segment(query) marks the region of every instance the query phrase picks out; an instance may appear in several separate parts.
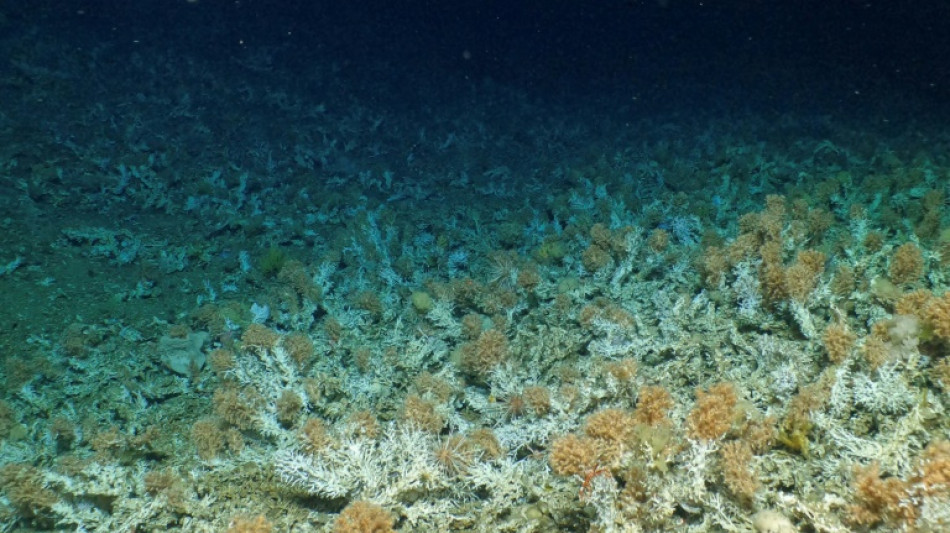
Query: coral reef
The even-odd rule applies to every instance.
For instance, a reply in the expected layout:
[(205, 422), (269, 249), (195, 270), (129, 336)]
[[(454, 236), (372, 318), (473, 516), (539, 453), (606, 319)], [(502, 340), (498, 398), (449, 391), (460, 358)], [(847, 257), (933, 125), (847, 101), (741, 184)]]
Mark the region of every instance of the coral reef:
[[(529, 91), (482, 76), (480, 51), (465, 52), (466, 75), (411, 83), (395, 65), (354, 66), (331, 45), (291, 55), (301, 31), (291, 24), (265, 45), (253, 34), (217, 45), (223, 23), (204, 12), (207, 31), (187, 23), (173, 38), (199, 39), (192, 54), (103, 23), (118, 36), (75, 43), (0, 21), (0, 177), (0, 295), (0, 346), (0, 531), (406, 533), (439, 531), (529, 533), (949, 531), (950, 523), (950, 151), (944, 124), (917, 111), (901, 121), (888, 101), (850, 114), (835, 100), (831, 115), (683, 104), (672, 83), (649, 110), (635, 86), (591, 98)], [(347, 42), (362, 42), (368, 29), (347, 23)], [(173, 10), (207, 7), (188, 1)], [(80, 9), (82, 18), (108, 15)]]

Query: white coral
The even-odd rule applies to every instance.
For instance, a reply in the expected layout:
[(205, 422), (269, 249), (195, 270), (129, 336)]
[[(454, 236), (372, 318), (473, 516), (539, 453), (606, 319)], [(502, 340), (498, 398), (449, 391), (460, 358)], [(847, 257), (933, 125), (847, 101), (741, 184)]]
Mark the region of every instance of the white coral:
[(434, 461), (431, 451), (435, 444), (435, 437), (421, 431), (390, 426), (382, 439), (378, 441), (359, 437), (348, 438), (314, 456), (286, 450), (280, 451), (274, 456), (274, 465), (283, 482), (302, 489), (311, 494), (329, 498), (348, 497), (371, 500), (385, 507), (398, 505), (401, 496), (417, 491), (433, 491), (446, 487), (448, 481)]

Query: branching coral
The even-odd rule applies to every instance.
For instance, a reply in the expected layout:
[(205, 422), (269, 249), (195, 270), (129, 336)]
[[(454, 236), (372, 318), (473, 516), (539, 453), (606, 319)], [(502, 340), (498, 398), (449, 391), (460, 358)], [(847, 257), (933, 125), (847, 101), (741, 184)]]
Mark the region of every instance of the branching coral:
[(734, 408), (737, 402), (737, 397), (734, 386), (730, 383), (720, 383), (710, 387), (708, 391), (696, 390), (697, 399), (694, 407), (687, 417), (688, 434), (691, 438), (709, 441), (718, 439), (726, 434), (732, 426), (735, 416)]

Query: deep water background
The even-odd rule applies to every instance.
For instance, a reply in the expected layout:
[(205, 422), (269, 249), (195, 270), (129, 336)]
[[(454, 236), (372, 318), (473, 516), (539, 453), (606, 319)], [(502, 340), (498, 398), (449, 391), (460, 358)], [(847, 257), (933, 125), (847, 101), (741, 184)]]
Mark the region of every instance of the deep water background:
[[(269, 48), (275, 65), (305, 72), (310, 64), (332, 62), (339, 66), (339, 74), (362, 82), (366, 90), (395, 105), (424, 105), (437, 97), (438, 87), (457, 92), (463, 84), (487, 79), (529, 90), (533, 97), (611, 99), (617, 107), (635, 103), (638, 112), (662, 109), (683, 111), (720, 106), (782, 112), (797, 109), (812, 111), (856, 110), (894, 113), (902, 105), (932, 106), (947, 101), (950, 47), (946, 26), (950, 13), (947, 2), (699, 2), (693, 1), (509, 2), (505, 1), (395, 2), (372, 0), (356, 2), (273, 2), (246, 0), (237, 2), (181, 1), (11, 2), (0, 8), (17, 25), (81, 47), (93, 47), (105, 41), (132, 54), (172, 54), (227, 62), (244, 49)], [(380, 83), (377, 76), (398, 77), (400, 84)]]

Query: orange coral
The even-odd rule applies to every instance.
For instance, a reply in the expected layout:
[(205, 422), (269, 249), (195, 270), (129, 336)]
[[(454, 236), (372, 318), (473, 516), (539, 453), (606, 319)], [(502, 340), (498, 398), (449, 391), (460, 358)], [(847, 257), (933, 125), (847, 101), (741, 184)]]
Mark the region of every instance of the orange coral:
[(270, 350), (274, 348), (280, 340), (280, 336), (277, 332), (272, 330), (261, 324), (253, 323), (246, 328), (241, 337), (241, 340), (245, 347), (257, 350)]
[(915, 475), (906, 480), (895, 477), (881, 478), (879, 464), (873, 463), (866, 468), (856, 467), (853, 482), (856, 503), (850, 508), (852, 522), (858, 525), (876, 525), (880, 523), (901, 528), (912, 526), (921, 512), (922, 498), (929, 497), (947, 498), (950, 494), (950, 441), (936, 441), (929, 444), (917, 459)]
[(787, 212), (785, 198), (780, 195), (768, 195), (766, 198), (766, 209), (759, 214), (758, 221), (758, 225), (755, 229), (765, 240), (770, 241), (777, 242), (781, 240), (781, 235)]
[(915, 485), (916, 492), (922, 494), (930, 496), (939, 495), (945, 497), (950, 496), (950, 441), (943, 440), (930, 443), (918, 458), (917, 473), (912, 480)]
[(668, 412), (674, 406), (672, 397), (666, 389), (660, 386), (645, 386), (639, 391), (639, 396), (633, 418), (635, 423), (645, 424), (649, 426), (656, 426), (668, 421)]
[(604, 249), (609, 249), (612, 238), (611, 232), (606, 226), (601, 223), (596, 223), (591, 227), (589, 232), (592, 242), (596, 245)]
[(312, 300), (318, 300), (322, 295), (322, 291), (320, 287), (313, 282), (312, 276), (308, 274), (304, 266), (300, 261), (294, 260), (288, 260), (279, 271), (277, 274), (277, 279), (291, 287), (299, 296)]
[(47, 488), (44, 481), (42, 472), (32, 465), (16, 463), (10, 463), (0, 468), (0, 487), (8, 500), (17, 510), (20, 515), (29, 518), (34, 518), (46, 515), (59, 500), (56, 494)]
[(901, 295), (895, 304), (894, 309), (895, 313), (899, 315), (911, 315), (919, 318), (923, 318), (923, 311), (928, 308), (933, 299), (933, 295), (928, 290), (917, 290)]
[(603, 466), (617, 467), (624, 452), (629, 447), (629, 442), (634, 434), (635, 427), (630, 414), (621, 409), (613, 408), (607, 408), (594, 413), (589, 416), (584, 427), (584, 431), (587, 436), (593, 438), (598, 451), (598, 457), (597, 464)]
[(604, 367), (605, 371), (618, 381), (623, 383), (633, 381), (637, 374), (638, 367), (636, 361), (633, 359), (620, 359), (622, 360), (608, 362)]
[(853, 485), (855, 492), (856, 504), (850, 507), (850, 521), (857, 525), (872, 526), (882, 522), (893, 524), (912, 522), (916, 519), (917, 513), (916, 509), (905, 502), (907, 491), (906, 483), (896, 477), (881, 479), (879, 464), (873, 463), (866, 468), (856, 467), (854, 475)]
[(220, 454), (226, 448), (225, 433), (216, 421), (209, 419), (203, 419), (195, 422), (192, 426), (191, 437), (200, 458), (207, 460), (212, 459)]
[(169, 337), (180, 339), (184, 339), (188, 337), (191, 333), (191, 329), (187, 325), (179, 324), (174, 324), (169, 327), (168, 334)]
[(882, 249), (885, 242), (885, 237), (881, 232), (875, 231), (871, 231), (866, 234), (863, 244), (867, 251), (872, 252), (876, 252)]
[(380, 506), (366, 501), (357, 501), (347, 505), (334, 522), (333, 533), (395, 533), (392, 516)]
[(828, 326), (825, 331), (823, 337), (823, 343), (830, 361), (834, 363), (841, 363), (849, 356), (856, 341), (856, 335), (850, 331), (846, 324), (842, 323), (833, 323)]
[(889, 270), (889, 276), (891, 281), (896, 284), (902, 284), (916, 282), (924, 273), (924, 261), (922, 253), (918, 246), (914, 242), (909, 242), (898, 247), (891, 259)]
[(382, 301), (377, 293), (369, 290), (364, 290), (352, 295), (350, 299), (355, 307), (369, 313), (374, 320), (382, 317), (384, 312), (384, 307)]
[(777, 434), (776, 418), (772, 416), (765, 417), (757, 416), (752, 416), (747, 419), (741, 430), (741, 440), (749, 446), (753, 453), (759, 454), (765, 452), (774, 444)]
[(443, 378), (434, 375), (429, 372), (423, 372), (413, 380), (413, 386), (420, 396), (432, 398), (441, 403), (449, 400), (454, 393), (453, 386)]
[(861, 352), (872, 369), (876, 369), (885, 363), (891, 358), (892, 352), (891, 348), (883, 338), (873, 335), (866, 339), (861, 347)]
[(537, 287), (541, 283), (542, 279), (537, 270), (533, 266), (528, 266), (519, 270), (517, 277), (517, 286), (525, 290), (530, 291)]
[(360, 410), (353, 413), (347, 418), (346, 427), (347, 431), (355, 436), (364, 437), (371, 439), (376, 439), (379, 435), (380, 429), (378, 421), (371, 411), (367, 410)]
[(610, 262), (611, 257), (608, 251), (596, 244), (592, 244), (586, 248), (582, 254), (581, 261), (585, 269), (590, 272), (595, 272), (605, 267)]
[(255, 517), (239, 517), (234, 519), (225, 533), (271, 533), (273, 530), (273, 526), (262, 514)]
[(597, 464), (598, 458), (597, 447), (593, 439), (581, 437), (570, 433), (553, 441), (549, 455), (549, 462), (554, 472), (559, 475), (577, 475), (591, 469)]
[(731, 493), (741, 502), (746, 505), (752, 502), (754, 496), (760, 485), (755, 471), (752, 466), (753, 454), (750, 446), (743, 441), (731, 441), (723, 445), (720, 451), (720, 466), (723, 476), (723, 481)]
[(842, 265), (838, 266), (831, 281), (830, 286), (831, 291), (836, 295), (840, 297), (848, 297), (855, 290), (856, 282), (854, 269), (847, 265)]
[(331, 344), (336, 344), (340, 342), (344, 333), (342, 324), (334, 316), (327, 316), (323, 322), (323, 329)]
[(521, 395), (527, 407), (537, 416), (542, 416), (550, 411), (551, 404), (551, 397), (550, 392), (547, 388), (540, 386), (531, 386), (525, 388)]
[(416, 395), (409, 394), (405, 400), (401, 414), (401, 418), (418, 428), (431, 433), (438, 433), (445, 426), (445, 421), (443, 417), (436, 412), (435, 405), (431, 402), (423, 399)]
[(759, 280), (764, 298), (770, 304), (774, 304), (784, 299), (788, 296), (786, 279), (786, 273), (782, 263), (781, 252), (781, 244), (778, 242), (768, 242), (760, 248), (760, 253), (762, 260), (759, 267)]
[(754, 233), (742, 233), (736, 237), (734, 241), (729, 244), (725, 252), (726, 254), (727, 267), (739, 262), (753, 258), (761, 245), (760, 237)]
[(304, 406), (303, 400), (297, 393), (289, 389), (285, 389), (281, 393), (276, 402), (276, 412), (278, 421), (285, 427), (292, 426), (300, 414)]
[(325, 448), (329, 444), (329, 439), (325, 425), (321, 419), (314, 417), (310, 417), (303, 424), (298, 433), (298, 437), (304, 450), (309, 453), (313, 454)]
[(228, 385), (216, 389), (212, 397), (212, 403), (214, 412), (225, 421), (241, 429), (248, 429), (254, 425), (257, 417), (258, 408), (263, 400), (258, 392), (249, 387), (238, 388)]
[(186, 510), (187, 491), (183, 480), (178, 474), (171, 470), (166, 470), (154, 471), (147, 471), (143, 477), (143, 483), (146, 493), (153, 496), (161, 495), (165, 497), (167, 503), (177, 510), (182, 511)]
[(925, 311), (925, 318), (928, 324), (932, 329), (934, 335), (945, 340), (950, 340), (950, 292), (946, 292), (940, 297), (933, 300)]
[(930, 374), (932, 379), (944, 393), (950, 393), (950, 358), (943, 357), (936, 362), (931, 369)]
[(233, 369), (235, 365), (234, 353), (229, 350), (222, 348), (218, 348), (211, 351), (208, 358), (209, 363), (214, 373), (220, 377), (224, 376), (226, 372)]
[(464, 344), (461, 348), (461, 364), (464, 369), (475, 374), (486, 374), (508, 357), (508, 341), (504, 334), (496, 329), (490, 329), (482, 332), (474, 342)]
[(818, 283), (819, 277), (824, 270), (826, 255), (816, 250), (804, 250), (799, 253), (795, 262), (785, 271), (785, 290), (792, 300), (802, 303), (806, 301)]
[(584, 427), (584, 431), (588, 436), (599, 439), (610, 441), (622, 441), (628, 439), (633, 425), (630, 415), (621, 409), (613, 408), (608, 408), (595, 412), (589, 416)]
[(814, 239), (819, 239), (834, 225), (835, 221), (834, 215), (830, 212), (821, 208), (809, 209), (806, 216), (807, 231), (809, 236)]
[(697, 399), (694, 407), (687, 417), (688, 434), (690, 438), (710, 441), (715, 440), (725, 435), (732, 426), (737, 397), (734, 387), (731, 383), (722, 382), (710, 387), (707, 393), (697, 389)]
[(701, 261), (701, 268), (703, 275), (703, 279), (706, 285), (711, 288), (715, 288), (719, 284), (730, 267), (730, 262), (729, 258), (721, 248), (716, 246), (709, 246), (704, 251)]
[(468, 437), (473, 446), (477, 449), (479, 458), (488, 459), (495, 459), (500, 457), (504, 454), (504, 450), (494, 433), (490, 428), (480, 428), (471, 432)]
[(483, 325), (483, 321), (482, 316), (476, 313), (468, 313), (461, 318), (462, 334), (464, 338), (471, 339), (476, 339), (482, 331)]
[(283, 345), (293, 360), (299, 365), (304, 365), (310, 362), (314, 354), (314, 347), (312, 342), (306, 334), (300, 333), (293, 333), (284, 338)]

